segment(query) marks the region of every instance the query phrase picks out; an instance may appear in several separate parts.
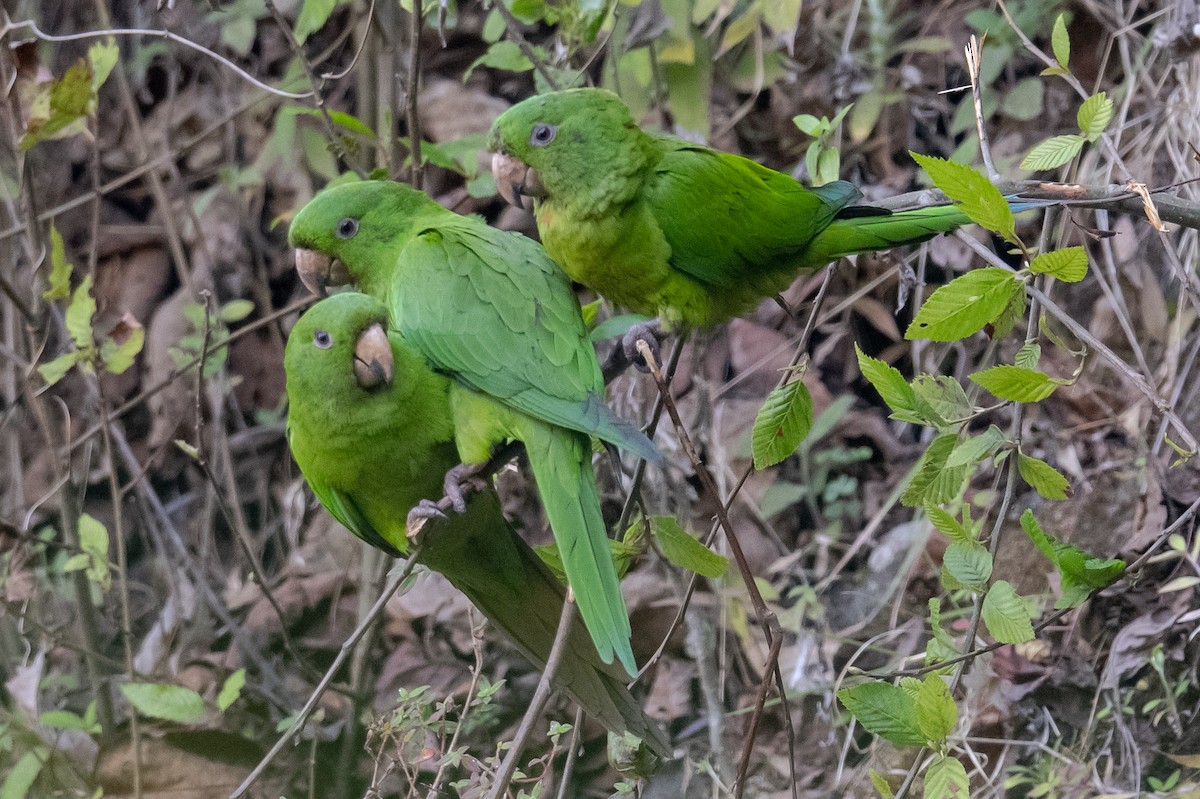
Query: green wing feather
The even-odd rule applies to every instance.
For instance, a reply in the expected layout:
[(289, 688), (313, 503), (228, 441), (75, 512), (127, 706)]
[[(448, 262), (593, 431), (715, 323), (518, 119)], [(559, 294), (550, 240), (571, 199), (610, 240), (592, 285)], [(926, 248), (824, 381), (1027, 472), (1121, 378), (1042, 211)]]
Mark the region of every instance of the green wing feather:
[(603, 400), (603, 377), (566, 277), (535, 243), (517, 234), (498, 231), (450, 213), (419, 234), (404, 248), (391, 290), (393, 319), (401, 331), (439, 369), (450, 373), (467, 386), (487, 394), (535, 418), (601, 438), (655, 463), (662, 458), (644, 434), (609, 410)]
[(831, 223), (838, 211), (862, 196), (850, 183), (838, 182), (815, 191), (784, 175), (742, 157), (664, 137), (665, 152), (644, 185), (645, 198), (671, 249), (670, 266), (712, 287), (737, 287), (754, 272), (787, 270), (817, 233)]

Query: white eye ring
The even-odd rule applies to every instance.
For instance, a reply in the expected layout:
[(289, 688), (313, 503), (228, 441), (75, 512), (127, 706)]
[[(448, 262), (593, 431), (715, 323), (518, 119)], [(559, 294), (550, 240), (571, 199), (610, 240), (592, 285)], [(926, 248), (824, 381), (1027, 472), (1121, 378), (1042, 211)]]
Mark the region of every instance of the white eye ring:
[(333, 342), (332, 336), (327, 331), (319, 329), (314, 332), (313, 341), (316, 346), (321, 349), (328, 349), (332, 346)]
[(552, 142), (556, 134), (556, 127), (546, 123), (538, 123), (532, 129), (529, 143), (533, 146), (544, 146)]
[(341, 239), (349, 239), (356, 235), (359, 229), (359, 223), (357, 219), (351, 218), (344, 218), (338, 222), (335, 231), (335, 235)]

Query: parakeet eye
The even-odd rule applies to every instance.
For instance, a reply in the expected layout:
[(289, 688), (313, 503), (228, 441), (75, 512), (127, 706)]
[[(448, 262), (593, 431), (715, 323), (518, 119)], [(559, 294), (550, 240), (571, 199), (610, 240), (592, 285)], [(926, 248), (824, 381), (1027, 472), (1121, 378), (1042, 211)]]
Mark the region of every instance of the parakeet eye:
[(349, 239), (356, 235), (359, 229), (359, 223), (357, 219), (351, 218), (344, 218), (338, 222), (335, 230), (335, 234), (338, 238), (345, 239)]
[(327, 349), (332, 346), (333, 340), (330, 334), (324, 330), (319, 329), (314, 332), (313, 341), (318, 348)]
[(538, 123), (532, 130), (530, 140), (530, 144), (534, 146), (544, 146), (550, 143), (554, 139), (556, 132), (556, 127), (546, 123)]

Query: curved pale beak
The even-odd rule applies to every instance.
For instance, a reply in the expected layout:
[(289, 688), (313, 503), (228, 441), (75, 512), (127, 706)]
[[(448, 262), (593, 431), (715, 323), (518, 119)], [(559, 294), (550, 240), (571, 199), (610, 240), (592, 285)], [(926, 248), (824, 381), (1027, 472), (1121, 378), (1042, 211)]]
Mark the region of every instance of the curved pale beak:
[(339, 286), (351, 282), (351, 275), (343, 262), (317, 251), (297, 248), (295, 252), (296, 267), (302, 282), (312, 293), (322, 297), (326, 295), (328, 286)]
[(536, 170), (517, 159), (504, 153), (493, 153), (492, 170), (498, 191), (508, 203), (524, 210), (532, 210), (532, 204), (526, 204), (526, 198), (540, 199), (545, 197), (547, 193)]
[(394, 358), (390, 342), (381, 324), (376, 323), (365, 330), (359, 337), (354, 350), (353, 368), (356, 380), (360, 387), (366, 390), (372, 390), (383, 385), (391, 385), (394, 375)]

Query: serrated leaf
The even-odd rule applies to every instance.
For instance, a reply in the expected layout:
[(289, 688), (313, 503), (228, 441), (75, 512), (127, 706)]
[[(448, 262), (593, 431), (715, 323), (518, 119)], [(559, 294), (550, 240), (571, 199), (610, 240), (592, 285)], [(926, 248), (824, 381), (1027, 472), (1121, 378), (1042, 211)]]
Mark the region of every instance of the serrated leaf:
[(1041, 351), (1040, 345), (1035, 341), (1027, 342), (1019, 349), (1014, 358), (1014, 362), (1016, 366), (1032, 370), (1036, 369), (1040, 361)]
[(81, 58), (37, 96), (31, 106), (27, 121), (26, 131), (19, 144), (19, 149), (25, 151), (42, 141), (73, 135), (83, 130), (82, 123), (90, 109), (95, 95), (92, 89), (92, 68), (87, 60)]
[(1010, 299), (1003, 312), (991, 324), (989, 335), (993, 339), (1006, 337), (1020, 319), (1024, 318), (1027, 302), (1027, 287), (1024, 281), (1020, 281), (1016, 290)]
[(1000, 365), (969, 375), (970, 379), (978, 384), (1000, 399), (1026, 403), (1038, 402), (1050, 396), (1063, 383), (1039, 371), (1011, 365)]
[(1067, 163), (1079, 153), (1085, 140), (1081, 136), (1074, 134), (1065, 134), (1052, 137), (1034, 146), (1021, 162), (1020, 168), (1024, 170), (1038, 171), (1055, 169)]
[(911, 695), (901, 688), (885, 682), (869, 682), (838, 691), (838, 698), (847, 709), (866, 730), (900, 746), (925, 744), (925, 738), (916, 722), (915, 713), (915, 703)]
[(1018, 469), (1021, 476), (1038, 494), (1047, 499), (1059, 500), (1068, 498), (1071, 494), (1069, 482), (1066, 477), (1044, 461), (1019, 452), (1018, 463)]
[(956, 518), (943, 509), (935, 505), (926, 505), (925, 509), (927, 516), (934, 528), (941, 532), (953, 541), (969, 542), (973, 540), (970, 535)]
[(936, 290), (925, 300), (905, 334), (906, 339), (924, 339), (936, 341), (955, 341), (971, 335), (997, 319), (1005, 310), (1012, 296), (1021, 287), (1021, 281), (1009, 271), (996, 267), (971, 270)]
[(992, 584), (984, 598), (981, 611), (982, 619), (994, 639), (1000, 643), (1015, 644), (1022, 643), (1034, 639), (1034, 633), (1028, 609), (1011, 584), (1006, 581), (1001, 580)]
[(125, 683), (120, 686), (122, 693), (134, 708), (143, 716), (181, 723), (190, 723), (200, 720), (204, 712), (203, 699), (193, 690), (176, 685), (159, 683)]
[(802, 380), (796, 379), (773, 390), (765, 400), (756, 417), (752, 433), (752, 449), (755, 468), (761, 470), (780, 462), (793, 453), (810, 430), (813, 419), (813, 401)]
[(957, 204), (959, 209), (977, 224), (996, 233), (1011, 243), (1018, 244), (1015, 230), (1015, 220), (1010, 205), (998, 188), (991, 183), (986, 176), (971, 167), (935, 157), (910, 152), (911, 156), (918, 162), (938, 188)]
[(910, 508), (926, 504), (926, 496), (938, 475), (945, 470), (945, 462), (959, 439), (956, 433), (942, 435), (934, 439), (922, 455), (917, 470), (901, 497), (901, 503)]
[(935, 673), (930, 673), (923, 681), (916, 697), (915, 712), (917, 723), (928, 744), (936, 747), (943, 743), (953, 730), (958, 718), (957, 707), (948, 687), (943, 679)]
[(651, 532), (659, 549), (667, 560), (675, 565), (714, 580), (724, 575), (728, 569), (728, 559), (714, 552), (682, 528), (674, 518), (669, 516), (656, 516), (651, 519)]
[(338, 4), (337, 0), (304, 0), (294, 27), (294, 34), (298, 44), (303, 44), (310, 35), (323, 27), (334, 9)]
[(913, 389), (898, 370), (881, 360), (865, 355), (856, 342), (855, 349), (859, 367), (864, 377), (868, 380), (891, 410), (893, 419), (920, 424), (926, 422), (916, 411), (916, 395)]
[(73, 265), (66, 259), (64, 242), (57, 228), (52, 224), (50, 228), (51, 248), (51, 268), (48, 280), (48, 287), (43, 293), (44, 299), (63, 299), (70, 296), (70, 278), (73, 271)]
[(1105, 92), (1101, 91), (1085, 100), (1077, 113), (1077, 121), (1082, 135), (1089, 142), (1096, 141), (1108, 126), (1113, 116), (1114, 109), (1112, 100), (1107, 97)]
[(947, 467), (971, 465), (987, 457), (1002, 445), (1007, 440), (998, 427), (992, 425), (983, 433), (970, 437), (956, 445), (946, 462)]
[(65, 315), (65, 322), (67, 330), (79, 350), (90, 350), (94, 345), (92, 323), (96, 310), (95, 299), (91, 296), (92, 276), (87, 274), (73, 293)]
[(1055, 608), (1073, 608), (1085, 601), (1092, 591), (1108, 586), (1121, 577), (1126, 567), (1125, 563), (1119, 559), (1101, 559), (1093, 557), (1083, 550), (1070, 544), (1062, 542), (1043, 530), (1031, 510), (1025, 510), (1020, 519), (1022, 527), (1038, 549), (1055, 564), (1060, 574), (1063, 594), (1055, 604)]
[(939, 428), (952, 425), (970, 416), (973, 412), (973, 407), (962, 386), (955, 378), (949, 376), (921, 374), (915, 377), (911, 385), (917, 397), (918, 412), (926, 419), (925, 423)]
[(1053, 53), (1060, 67), (1067, 68), (1069, 64), (1070, 52), (1070, 41), (1064, 14), (1059, 14), (1054, 22), (1051, 40)]
[(1039, 254), (1029, 264), (1030, 271), (1036, 274), (1048, 274), (1063, 282), (1071, 283), (1080, 281), (1086, 276), (1088, 264), (1086, 250), (1081, 246), (1072, 246)]
[(894, 793), (890, 785), (883, 776), (878, 773), (875, 769), (871, 768), (869, 771), (869, 776), (873, 786), (882, 799), (894, 799)]
[(46, 363), (38, 366), (37, 371), (47, 385), (52, 386), (61, 380), (79, 360), (80, 355), (79, 351), (70, 351)]
[(117, 63), (119, 56), (119, 47), (111, 38), (104, 42), (96, 42), (88, 48), (88, 60), (92, 70), (91, 83), (91, 89), (93, 96), (105, 82)]
[(126, 313), (101, 342), (100, 351), (100, 359), (107, 371), (114, 374), (122, 374), (133, 365), (136, 357), (141, 351), (144, 343), (145, 331), (143, 327), (130, 313)]
[(993, 569), (993, 559), (987, 548), (974, 541), (951, 541), (943, 557), (943, 564), (947, 572), (960, 586), (979, 592), (985, 590)]
[(245, 684), (245, 668), (240, 668), (235, 671), (226, 679), (221, 688), (216, 700), (216, 704), (221, 711), (225, 711), (238, 699)]
[(931, 764), (924, 774), (924, 790), (923, 799), (966, 799), (970, 796), (969, 779), (965, 769), (961, 762), (953, 757), (942, 755)]

